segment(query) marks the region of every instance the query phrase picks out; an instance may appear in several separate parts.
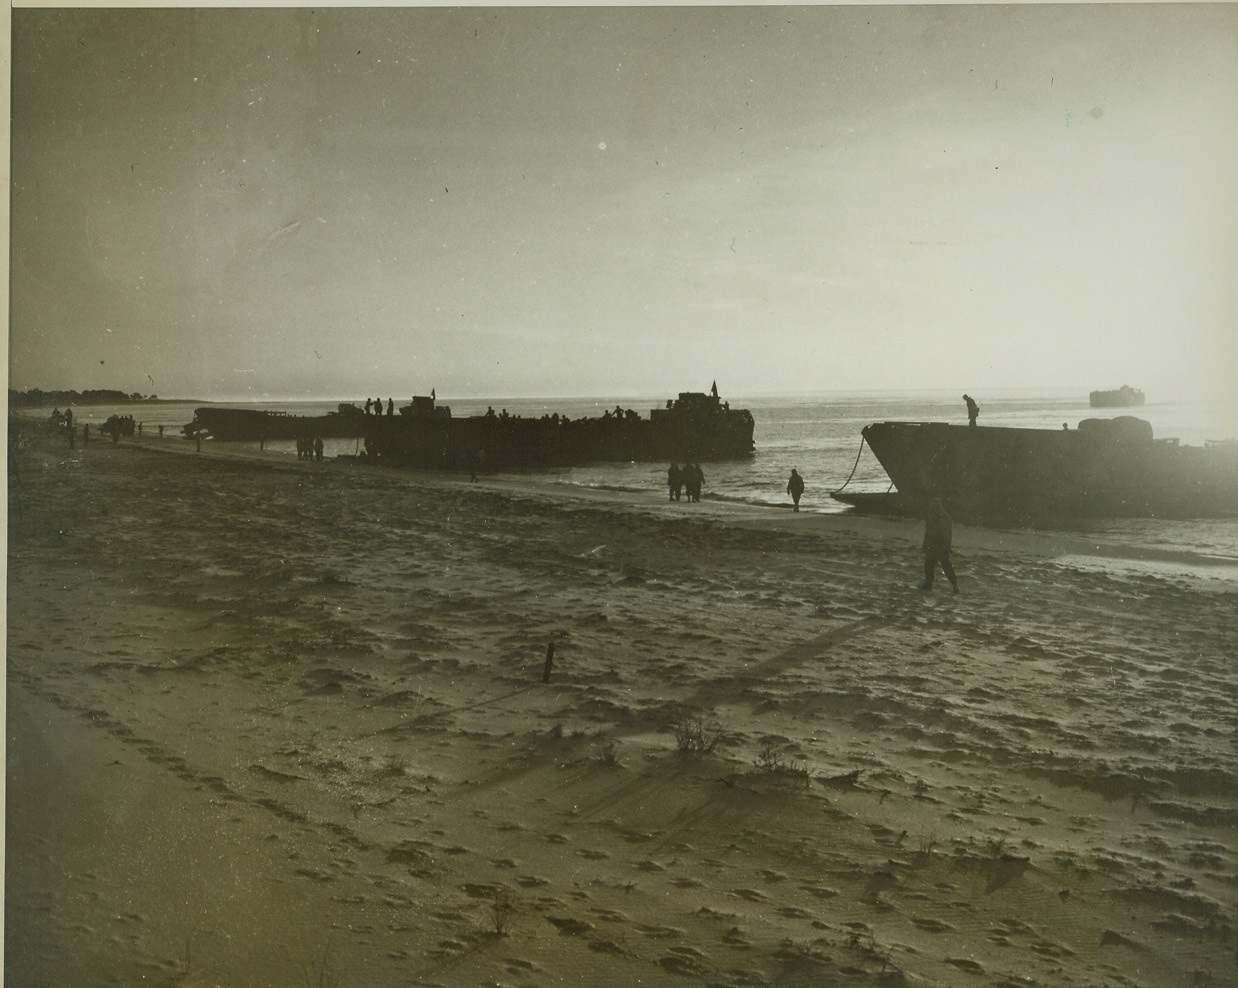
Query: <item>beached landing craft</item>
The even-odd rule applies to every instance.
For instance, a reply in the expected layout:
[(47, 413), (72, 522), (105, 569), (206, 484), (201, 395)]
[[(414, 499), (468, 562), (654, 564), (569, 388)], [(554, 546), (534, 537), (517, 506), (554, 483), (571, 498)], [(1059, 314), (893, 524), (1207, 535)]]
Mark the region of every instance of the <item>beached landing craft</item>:
[(754, 422), (749, 410), (734, 410), (718, 398), (716, 385), (709, 394), (685, 392), (643, 418), (636, 411), (617, 408), (602, 415), (572, 419), (556, 414), (532, 418), (493, 413), (453, 419), (450, 408), (437, 404), (434, 396), (418, 396), (396, 416), (367, 418), (364, 431), (366, 455), (381, 462), (435, 469), (460, 470), (562, 467), (600, 462), (633, 461), (702, 462), (744, 458), (752, 455)]
[(958, 520), (1004, 524), (1043, 524), (1087, 518), (1124, 517), (1194, 518), (1238, 516), (1238, 440), (1210, 443), (1202, 447), (1180, 445), (1176, 439), (1154, 439), (1150, 423), (1132, 416), (1086, 420), (1075, 430), (959, 426), (924, 422), (885, 422), (866, 425), (861, 434), (889, 475), (897, 493), (869, 494), (835, 491), (833, 497), (862, 509), (897, 514), (921, 515), (929, 497), (942, 497), (949, 512)]
[(194, 420), (181, 429), (190, 438), (200, 434), (222, 441), (242, 441), (285, 440), (303, 437), (340, 438), (357, 438), (363, 434), (363, 421), (367, 416), (354, 404), (340, 403), (337, 411), (318, 416), (299, 416), (277, 411), (220, 407), (201, 407), (194, 410)]

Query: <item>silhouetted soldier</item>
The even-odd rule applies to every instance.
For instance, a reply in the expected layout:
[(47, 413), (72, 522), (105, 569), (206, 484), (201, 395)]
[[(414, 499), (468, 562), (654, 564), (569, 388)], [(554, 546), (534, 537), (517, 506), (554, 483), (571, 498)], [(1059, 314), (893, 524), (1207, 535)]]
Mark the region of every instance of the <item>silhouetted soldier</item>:
[(959, 593), (957, 578), (950, 559), (952, 540), (952, 520), (945, 511), (940, 499), (934, 498), (929, 501), (923, 542), (924, 564), (924, 582), (919, 589), (931, 591), (938, 564), (950, 582), (954, 593)]
[(389, 397), (387, 407), (387, 416), (391, 418), (394, 414), (394, 406), (393, 399)]
[(676, 463), (672, 463), (669, 467), (667, 472), (668, 484), (668, 500), (679, 500), (683, 483), (680, 470)]
[(799, 503), (804, 490), (804, 482), (802, 476), (798, 474), (797, 470), (793, 467), (787, 486), (787, 491), (793, 499), (794, 505), (794, 511), (798, 512), (799, 508)]
[(968, 419), (968, 423), (969, 427), (975, 427), (977, 423), (977, 419), (979, 412), (979, 407), (975, 401), (968, 395), (964, 393), (963, 398), (966, 404)]
[(320, 436), (314, 439), (314, 451), (316, 462), (323, 462), (324, 444)]
[(690, 463), (685, 465), (684, 470), (686, 477), (687, 490), (690, 501), (699, 502), (704, 479), (704, 475), (699, 465)]

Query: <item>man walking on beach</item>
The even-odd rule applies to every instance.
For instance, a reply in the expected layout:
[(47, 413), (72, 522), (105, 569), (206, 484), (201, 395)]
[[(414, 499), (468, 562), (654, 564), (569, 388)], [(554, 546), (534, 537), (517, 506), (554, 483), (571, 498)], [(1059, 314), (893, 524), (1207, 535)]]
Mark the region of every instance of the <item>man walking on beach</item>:
[(968, 419), (968, 423), (969, 427), (976, 427), (979, 410), (979, 405), (968, 395), (964, 393), (963, 398), (966, 404)]
[(787, 493), (792, 496), (794, 504), (794, 511), (798, 513), (800, 499), (804, 490), (804, 482), (802, 476), (798, 474), (797, 469), (793, 468), (787, 485)]
[(950, 559), (952, 540), (952, 519), (945, 511), (940, 499), (934, 498), (929, 501), (923, 542), (924, 564), (924, 582), (919, 589), (928, 591), (932, 589), (936, 569), (939, 564), (950, 582), (954, 593), (959, 593), (957, 578)]

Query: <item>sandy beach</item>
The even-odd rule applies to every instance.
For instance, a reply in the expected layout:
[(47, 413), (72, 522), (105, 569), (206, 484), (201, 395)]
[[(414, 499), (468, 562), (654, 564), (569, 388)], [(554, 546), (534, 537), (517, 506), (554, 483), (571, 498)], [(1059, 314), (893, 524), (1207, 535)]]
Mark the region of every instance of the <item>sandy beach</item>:
[(955, 527), (961, 594), (920, 592), (919, 524), (710, 503), (560, 488), (529, 479), (465, 478), (271, 457), (251, 448), (150, 439), (67, 450), (42, 439), (24, 452), (9, 503), (5, 983), (17, 986), (495, 986), (1124, 986), (1217, 988), (1238, 983), (1238, 685), (1236, 585), (1066, 566), (1056, 560), (1095, 552), (1084, 537)]

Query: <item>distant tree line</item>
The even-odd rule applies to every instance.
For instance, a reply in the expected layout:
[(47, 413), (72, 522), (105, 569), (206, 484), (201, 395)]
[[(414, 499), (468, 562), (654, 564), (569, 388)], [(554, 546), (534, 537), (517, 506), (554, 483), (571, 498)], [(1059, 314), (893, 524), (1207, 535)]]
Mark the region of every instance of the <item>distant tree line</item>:
[(61, 390), (45, 391), (37, 388), (26, 391), (9, 390), (9, 407), (27, 407), (72, 405), (111, 404), (157, 400), (156, 394), (144, 395), (140, 393), (127, 393), (118, 390), (104, 389), (85, 390), (80, 392), (75, 390)]

